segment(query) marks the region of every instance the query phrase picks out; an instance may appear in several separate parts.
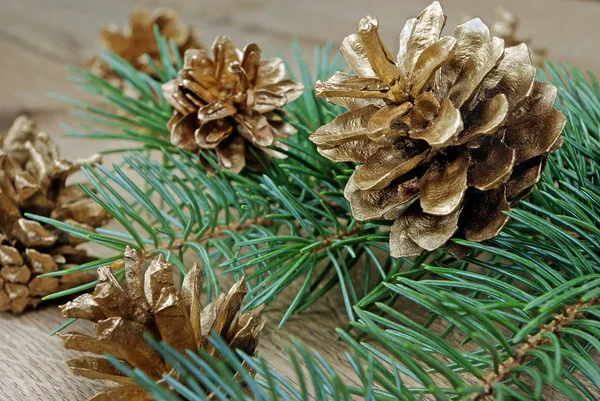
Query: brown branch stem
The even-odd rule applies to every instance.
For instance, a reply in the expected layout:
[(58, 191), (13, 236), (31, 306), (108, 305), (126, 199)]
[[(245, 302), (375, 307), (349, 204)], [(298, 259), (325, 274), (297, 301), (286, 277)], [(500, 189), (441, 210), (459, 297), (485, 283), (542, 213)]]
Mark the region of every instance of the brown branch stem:
[(564, 313), (555, 315), (553, 319), (548, 323), (544, 325), (538, 333), (527, 338), (526, 342), (519, 347), (514, 355), (501, 363), (496, 371), (489, 374), (483, 379), (483, 384), (486, 390), (485, 393), (477, 394), (471, 401), (481, 401), (486, 397), (494, 394), (494, 390), (493, 386), (504, 381), (512, 374), (512, 370), (521, 366), (531, 359), (530, 353), (541, 347), (550, 344), (550, 339), (545, 334), (551, 333), (556, 334), (575, 320), (585, 317), (581, 310), (600, 304), (600, 298), (594, 297), (586, 301), (581, 301), (575, 304), (567, 306)]
[[(174, 242), (170, 245), (159, 246), (159, 248), (174, 252), (180, 251), (186, 242), (196, 242), (202, 244), (209, 240), (221, 237), (228, 231), (238, 232), (246, 230), (255, 225), (259, 225), (265, 227), (271, 226), (274, 222), (261, 216), (254, 219), (248, 219), (242, 224), (236, 222), (226, 225), (220, 225), (198, 237), (193, 235), (188, 237), (187, 239), (179, 238), (173, 241)], [(145, 260), (150, 258), (154, 249), (150, 250), (145, 249), (140, 255), (140, 260)], [(117, 270), (122, 267), (124, 260), (120, 259), (112, 263), (112, 270)]]
[(362, 224), (357, 224), (355, 228), (349, 231), (347, 230), (342, 230), (339, 234), (332, 236), (328, 237), (322, 241), (322, 245), (312, 250), (311, 253), (317, 253), (327, 248), (336, 240), (342, 240), (348, 237), (350, 237), (362, 231), (363, 229)]

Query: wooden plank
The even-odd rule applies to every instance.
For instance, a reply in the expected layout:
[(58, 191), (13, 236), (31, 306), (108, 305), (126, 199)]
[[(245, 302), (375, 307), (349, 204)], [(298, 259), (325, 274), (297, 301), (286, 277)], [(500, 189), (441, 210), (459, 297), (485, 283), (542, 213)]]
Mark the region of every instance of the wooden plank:
[[(73, 94), (73, 88), (65, 83), (65, 63), (81, 66), (86, 58), (98, 51), (97, 29), (109, 23), (124, 24), (128, 10), (134, 4), (171, 6), (180, 11), (184, 20), (199, 28), (206, 43), (210, 44), (217, 34), (230, 35), (240, 47), (255, 40), (270, 54), (279, 49), (283, 55), (290, 57), (290, 42), (297, 38), (310, 58), (313, 46), (331, 41), (337, 44), (347, 35), (355, 31), (359, 20), (368, 14), (379, 17), (382, 37), (391, 49), (395, 50), (398, 34), (405, 20), (419, 12), (428, 4), (430, 0), (378, 1), (348, 0), (307, 0), (303, 1), (229, 0), (215, 2), (210, 0), (148, 1), (34, 0), (0, 0), (0, 45), (2, 72), (0, 107), (3, 116), (13, 117), (19, 110), (56, 110), (63, 106), (47, 99), (46, 93), (50, 91)], [(532, 38), (534, 44), (550, 48), (550, 59), (568, 62), (600, 74), (600, 53), (596, 51), (597, 23), (600, 19), (600, 6), (595, 2), (552, 0), (514, 0), (490, 1), (453, 0), (445, 3), (445, 11), (448, 15), (447, 34), (467, 15), (481, 16), (487, 22), (493, 21), (495, 8), (498, 4), (520, 15), (522, 21), (521, 36)]]

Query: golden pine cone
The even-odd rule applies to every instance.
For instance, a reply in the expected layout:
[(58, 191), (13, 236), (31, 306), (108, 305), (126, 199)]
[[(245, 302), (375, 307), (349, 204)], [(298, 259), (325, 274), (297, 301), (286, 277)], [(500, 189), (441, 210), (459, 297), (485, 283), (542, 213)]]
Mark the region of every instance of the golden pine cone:
[(281, 157), (279, 153), (269, 150), (269, 146), (278, 143), (276, 139), (287, 137), (295, 133), (295, 129), (283, 120), (277, 111), (303, 94), (303, 84), (285, 78), (285, 65), (279, 57), (260, 61), (261, 51), (256, 44), (250, 44), (242, 51), (235, 48), (232, 40), (224, 36), (218, 36), (213, 45), (213, 60), (204, 50), (192, 49), (185, 52), (183, 69), (179, 71), (178, 78), (163, 85), (163, 91), (166, 101), (176, 109), (169, 123), (172, 144), (188, 151), (214, 150), (222, 167), (239, 173), (245, 166), (250, 152), (245, 151), (249, 144), (270, 156)]
[(456, 27), (455, 37), (439, 37), (446, 19), (438, 2), (434, 2), (417, 17), (408, 21), (400, 36), (400, 49), (396, 62), (382, 43), (377, 32), (378, 22), (370, 16), (360, 21), (358, 33), (345, 38), (341, 47), (342, 53), (357, 76), (337, 72), (328, 82), (316, 82), (316, 94), (351, 110), (316, 131), (311, 137), (322, 155), (334, 161), (360, 162), (344, 190), (354, 215), (358, 220), (385, 219), (394, 220), (390, 236), (391, 256), (400, 257), (415, 255), (444, 246), (455, 247), (450, 238), (465, 238), (475, 241), (482, 241), (496, 236), (506, 223), (509, 205), (528, 195), (540, 177), (548, 155), (561, 145), (560, 135), (566, 123), (564, 115), (553, 107), (557, 91), (552, 85), (535, 81), (536, 68), (532, 66), (527, 46), (523, 44), (505, 49), (503, 40), (491, 36), (488, 28), (477, 18)]
[(100, 156), (96, 155), (87, 160), (72, 162), (60, 158), (58, 150), (47, 135), (39, 132), (34, 122), (25, 116), (18, 117), (5, 137), (0, 137), (0, 311), (10, 311), (21, 314), (27, 306), (37, 306), (44, 296), (91, 281), (95, 277), (87, 273), (70, 274), (59, 277), (38, 277), (38, 275), (65, 269), (91, 260), (85, 251), (75, 248), (81, 241), (23, 216), (27, 212), (49, 217), (89, 229), (100, 226), (107, 221), (109, 214), (75, 185), (66, 185), (67, 178), (79, 169), (84, 162), (99, 163)]
[[(100, 281), (92, 294), (84, 294), (60, 307), (64, 317), (89, 320), (95, 324), (96, 337), (74, 332), (60, 334), (65, 348), (100, 355), (111, 354), (129, 366), (140, 369), (158, 383), (164, 375), (176, 376), (169, 365), (141, 336), (146, 332), (157, 340), (163, 341), (178, 351), (205, 349), (211, 356), (217, 356), (217, 351), (207, 342), (207, 336), (213, 331), (222, 337), (232, 349), (241, 350), (249, 355), (255, 355), (259, 336), (264, 324), (261, 317), (262, 307), (245, 313), (241, 311), (243, 299), (247, 291), (244, 279), (236, 283), (227, 294), (223, 294), (201, 309), (200, 298), (204, 274), (197, 264), (187, 273), (179, 290), (175, 288), (173, 267), (160, 255), (152, 261), (146, 272), (142, 274), (142, 264), (136, 251), (128, 248), (124, 256), (126, 288), (122, 287), (108, 266), (98, 269)], [(119, 384), (92, 397), (92, 401), (126, 400), (131, 401), (152, 399), (130, 379), (125, 376), (104, 357), (82, 356), (67, 362), (75, 374), (94, 379), (109, 380)]]
[(534, 57), (534, 64), (538, 66), (543, 67), (548, 54), (548, 49), (541, 47), (531, 47), (531, 39), (524, 39), (517, 36), (520, 24), (520, 20), (518, 16), (499, 6), (495, 11), (497, 16), (497, 20), (490, 27), (492, 35), (499, 37), (505, 41), (505, 47), (513, 47), (525, 43), (530, 47)]
[[(157, 26), (161, 34), (168, 42), (174, 41), (181, 55), (188, 49), (202, 47), (197, 35), (191, 27), (181, 22), (176, 11), (171, 9), (159, 9), (152, 13), (142, 8), (135, 8), (130, 15), (128, 25), (123, 32), (116, 26), (103, 27), (100, 31), (100, 36), (106, 48), (124, 59), (137, 69), (151, 76), (156, 77), (154, 70), (147, 61), (145, 55), (147, 54), (158, 67), (163, 66), (153, 27)], [(119, 85), (122, 83), (119, 77), (104, 60), (98, 57), (93, 57), (88, 62), (89, 67), (92, 72)]]

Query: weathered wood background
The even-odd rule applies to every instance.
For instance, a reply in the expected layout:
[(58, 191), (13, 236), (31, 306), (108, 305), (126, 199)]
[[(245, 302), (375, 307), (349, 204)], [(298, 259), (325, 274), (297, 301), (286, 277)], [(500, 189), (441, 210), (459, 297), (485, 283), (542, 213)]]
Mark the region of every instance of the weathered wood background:
[[(48, 98), (48, 91), (73, 95), (75, 90), (66, 80), (65, 64), (80, 65), (91, 55), (99, 50), (97, 28), (110, 23), (123, 24), (128, 11), (136, 4), (150, 7), (172, 7), (179, 10), (184, 20), (198, 27), (208, 45), (217, 34), (228, 34), (240, 47), (255, 40), (268, 53), (277, 50), (288, 56), (291, 41), (297, 38), (310, 59), (312, 46), (330, 41), (338, 44), (345, 35), (354, 32), (359, 19), (368, 14), (378, 17), (384, 41), (392, 47), (405, 20), (429, 5), (430, 0), (192, 0), (139, 1), (119, 0), (0, 0), (0, 132), (4, 132), (18, 114), (27, 113), (36, 118), (42, 129), (56, 137), (66, 157), (79, 157), (109, 145), (96, 142), (76, 141), (60, 138), (60, 123), (77, 123), (65, 105)], [(20, 317), (0, 314), (0, 401), (67, 400), (72, 401), (86, 400), (103, 386), (99, 383), (72, 377), (63, 362), (70, 357), (70, 353), (62, 349), (57, 338), (48, 337), (48, 333), (63, 321), (53, 303)], [(589, 0), (446, 0), (443, 5), (448, 17), (448, 27), (453, 27), (467, 15), (482, 17), (487, 22), (494, 21), (494, 8), (499, 5), (520, 15), (522, 22), (520, 36), (532, 39), (535, 45), (549, 47), (551, 60), (567, 62), (600, 75), (600, 54), (597, 43), (600, 31), (600, 2)], [(343, 372), (351, 372), (343, 363), (344, 346), (334, 341), (334, 328), (345, 326), (344, 312), (337, 296), (331, 296), (302, 315), (292, 318), (282, 331), (276, 331), (276, 324), (293, 294), (289, 294), (267, 309), (268, 326), (261, 340), (261, 353), (285, 374), (292, 371), (284, 355), (284, 347), (290, 335), (299, 337), (322, 353)]]

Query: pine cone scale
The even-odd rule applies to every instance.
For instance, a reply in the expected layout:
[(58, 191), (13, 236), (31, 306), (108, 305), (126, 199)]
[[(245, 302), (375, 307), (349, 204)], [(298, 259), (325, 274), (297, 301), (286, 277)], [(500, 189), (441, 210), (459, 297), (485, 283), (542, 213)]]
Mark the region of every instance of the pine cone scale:
[(224, 99), (216, 101), (203, 106), (198, 109), (198, 117), (200, 124), (204, 124), (211, 121), (216, 120), (223, 119), (230, 116), (234, 115), (238, 111), (234, 103), (233, 99), (229, 98)]
[(201, 303), (200, 299), (204, 277), (203, 272), (199, 267), (197, 263), (194, 263), (193, 267), (184, 278), (181, 290), (181, 294), (182, 302), (188, 312), (195, 342), (197, 346), (203, 346), (203, 342), (201, 322)]
[(478, 101), (480, 101), (491, 98), (501, 93), (505, 95), (509, 103), (509, 110), (514, 110), (517, 105), (523, 100), (528, 97), (535, 82), (536, 68), (530, 64), (530, 56), (526, 45), (515, 46), (517, 47), (506, 48), (504, 58), (499, 63), (496, 69), (490, 72), (482, 84), (480, 89)]
[(473, 148), (478, 146), (480, 141), (486, 136), (491, 136), (497, 133), (500, 128), (505, 125), (508, 116), (509, 108), (509, 104), (504, 94), (499, 94), (492, 98), (484, 100), (478, 104), (472, 112), (470, 120), (470, 124), (457, 138), (453, 143), (454, 146), (467, 145)]
[(319, 127), (316, 132), (311, 135), (311, 141), (316, 144), (322, 149), (333, 148), (343, 144), (347, 142), (362, 139), (366, 139), (368, 135), (368, 122), (378, 110), (377, 106), (370, 105), (362, 108), (350, 111), (335, 118), (331, 123)]
[(397, 57), (397, 64), (403, 67), (403, 72), (406, 73), (413, 71), (418, 59), (422, 52), (432, 45), (437, 41), (446, 22), (446, 18), (439, 3), (435, 2), (421, 13), (414, 19), (409, 20), (400, 34), (400, 45)]
[(190, 319), (189, 312), (185, 307), (177, 291), (172, 287), (167, 287), (162, 289), (159, 300), (153, 309), (157, 328), (163, 341), (169, 344), (175, 349), (182, 352), (188, 349), (194, 349), (197, 347), (196, 342), (196, 336)]
[(558, 109), (552, 109), (543, 113), (518, 122), (508, 127), (506, 131), (505, 142), (516, 150), (516, 162), (520, 163), (550, 151), (554, 145), (559, 139), (565, 124), (565, 117)]
[(485, 160), (471, 169), (468, 173), (468, 185), (483, 191), (494, 189), (507, 182), (511, 176), (516, 159), (515, 154), (515, 150), (509, 147), (501, 141), (492, 146)]
[(467, 178), (470, 161), (468, 157), (462, 155), (451, 161), (447, 162), (442, 165), (432, 165), (423, 176), (420, 182), (420, 203), (424, 212), (433, 215), (439, 215), (443, 216), (451, 213), (461, 206), (467, 187)]
[[(222, 145), (216, 148), (216, 153), (223, 168), (227, 169), (235, 173), (240, 173), (246, 164), (246, 144), (243, 136), (235, 136), (228, 141), (224, 141)], [(247, 135), (246, 141), (248, 137), (252, 138)]]
[(424, 50), (419, 57), (412, 72), (412, 83), (411, 96), (415, 97), (419, 96), (421, 92), (434, 73), (449, 60), (456, 44), (456, 39), (452, 37), (444, 37)]
[(155, 379), (159, 379), (166, 370), (165, 364), (160, 356), (147, 342), (143, 340), (143, 334), (147, 332), (147, 327), (137, 322), (126, 319), (122, 317), (112, 317), (107, 319), (99, 321), (96, 325), (96, 336), (99, 340), (107, 343), (108, 345), (117, 350), (118, 355), (122, 356), (131, 366), (142, 370)]
[(333, 148), (318, 148), (318, 152), (323, 156), (331, 160), (338, 162), (352, 162), (350, 161), (364, 162), (376, 152), (381, 146), (381, 145), (370, 140), (354, 140), (340, 144)]
[(278, 58), (273, 58), (271, 59), (261, 60), (259, 64), (259, 68), (258, 75), (256, 83), (256, 87), (265, 87), (279, 82), (284, 80), (286, 73), (285, 66), (282, 60)]
[(152, 401), (155, 399), (149, 395), (144, 389), (136, 385), (126, 385), (124, 386), (120, 386), (116, 388), (106, 390), (92, 397), (89, 401)]
[(500, 186), (499, 188), (491, 190), (479, 192), (470, 197), (465, 207), (466, 213), (464, 217), (465, 223), (464, 229), (465, 237), (469, 240), (479, 242), (495, 237), (500, 231), (508, 220), (509, 216), (504, 213), (510, 211), (509, 203), (506, 201), (505, 188)]
[(396, 131), (396, 123), (408, 112), (412, 109), (412, 105), (410, 102), (406, 102), (398, 106), (386, 107), (381, 108), (370, 117), (367, 124), (368, 138), (376, 142), (381, 142), (386, 140), (389, 136), (397, 133), (391, 131)]
[(107, 360), (103, 358), (91, 357), (81, 357), (68, 361), (67, 364), (72, 370), (77, 375), (85, 377), (89, 379), (108, 380), (124, 385), (132, 384), (134, 381), (126, 376), (115, 367)]
[(507, 197), (509, 199), (513, 199), (517, 201), (524, 198), (528, 195), (527, 191), (533, 188), (533, 185), (538, 182), (541, 177), (541, 175), (546, 163), (546, 158), (542, 157), (537, 157), (526, 162), (518, 166), (515, 169), (506, 185)]
[(424, 128), (408, 132), (412, 139), (423, 140), (433, 147), (445, 147), (460, 134), (463, 128), (463, 122), (460, 110), (455, 107), (449, 99), (445, 99), (442, 103), (437, 118)]
[(350, 200), (353, 215), (360, 220), (370, 220), (380, 218), (390, 211), (394, 210), (403, 205), (409, 205), (420, 193), (418, 179), (414, 178), (404, 182), (388, 186), (380, 190), (361, 191), (352, 181), (347, 185), (344, 194), (346, 198)]
[(428, 149), (416, 154), (412, 153), (407, 155), (405, 150), (396, 148), (392, 145), (381, 148), (376, 152), (363, 164), (355, 171), (353, 180), (354, 184), (362, 190), (376, 190), (384, 188), (397, 178), (407, 173), (417, 166), (420, 162), (426, 158), (430, 152)]
[(100, 341), (94, 337), (79, 333), (69, 332), (71, 333), (61, 333), (57, 333), (63, 342), (63, 346), (67, 349), (77, 351), (88, 352), (97, 355), (101, 355), (110, 354), (118, 358), (122, 358), (118, 353), (116, 349), (104, 342)]
[(391, 53), (386, 49), (381, 40), (378, 33), (378, 25), (377, 20), (368, 17), (360, 20), (358, 31), (358, 35), (364, 49), (364, 54), (367, 58), (375, 74), (387, 84), (393, 84), (399, 75), (399, 68), (393, 63)]
[(334, 76), (327, 81), (321, 83), (314, 88), (318, 97), (335, 98), (349, 98), (358, 97), (366, 99), (383, 99), (387, 98), (387, 93), (389, 86), (380, 80), (375, 78), (358, 78), (343, 72), (336, 72)]
[(197, 145), (203, 149), (216, 149), (221, 143), (221, 142), (228, 138), (233, 131), (233, 126), (224, 121), (215, 121), (211, 123), (204, 123), (200, 128), (195, 131), (195, 135), (194, 137)]
[(8, 265), (16, 265), (18, 266), (23, 265), (24, 261), (21, 255), (17, 250), (17, 249), (11, 246), (5, 245), (0, 245), (0, 262), (3, 266)]

